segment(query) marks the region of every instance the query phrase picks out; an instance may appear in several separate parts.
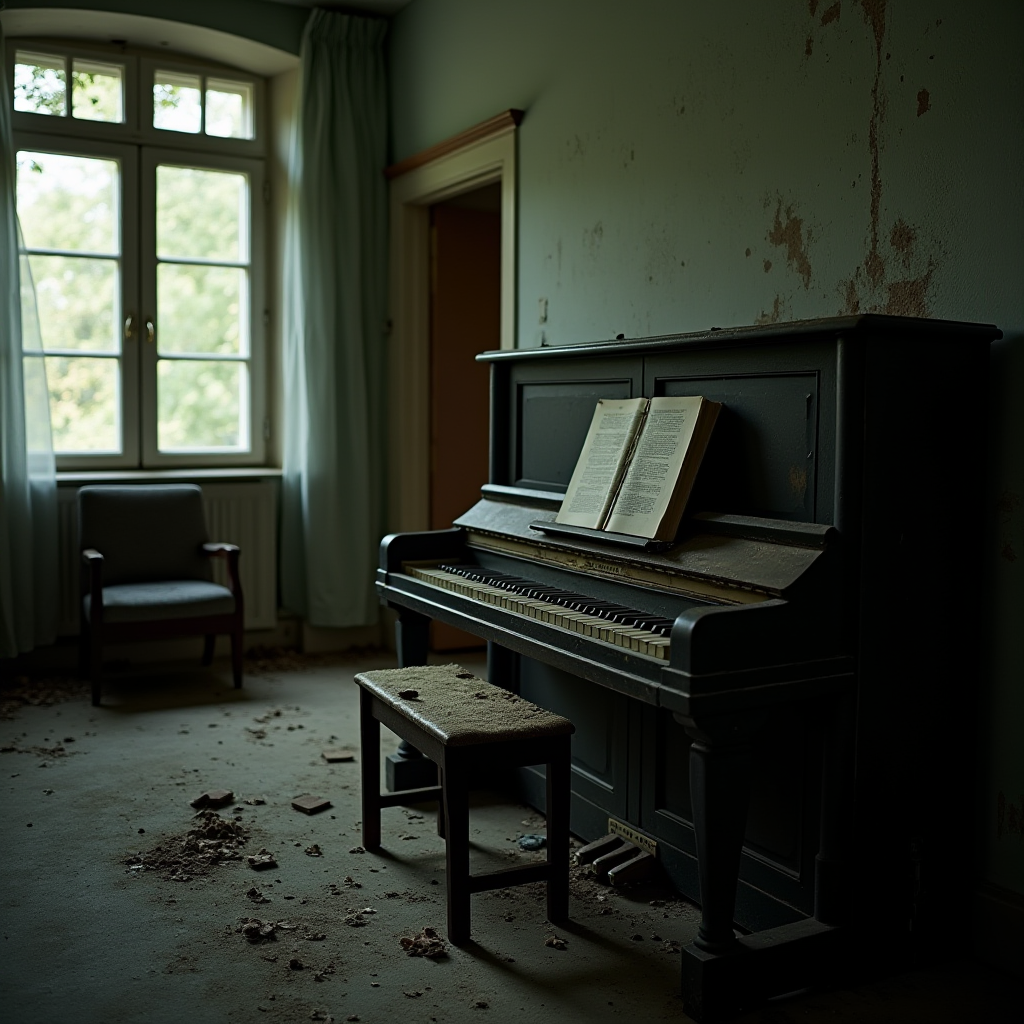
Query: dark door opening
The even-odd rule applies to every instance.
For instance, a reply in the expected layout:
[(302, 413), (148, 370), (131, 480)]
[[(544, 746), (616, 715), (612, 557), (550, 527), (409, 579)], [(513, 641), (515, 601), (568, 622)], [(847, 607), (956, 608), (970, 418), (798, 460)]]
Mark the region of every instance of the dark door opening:
[[(430, 529), (446, 528), (477, 501), (488, 474), (489, 382), (488, 369), (475, 361), (476, 353), (500, 347), (501, 254), (501, 184), (494, 183), (431, 206), (430, 417)], [(436, 651), (476, 648), (483, 646), (479, 638), (437, 621), (432, 625), (431, 648)]]

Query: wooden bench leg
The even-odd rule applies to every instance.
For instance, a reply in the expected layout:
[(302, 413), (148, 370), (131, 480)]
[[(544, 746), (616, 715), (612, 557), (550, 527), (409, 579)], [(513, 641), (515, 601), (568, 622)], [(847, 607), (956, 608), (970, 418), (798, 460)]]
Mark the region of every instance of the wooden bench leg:
[(468, 803), (469, 789), (466, 769), (448, 764), (444, 769), (443, 805), (446, 830), (446, 870), (448, 939), (455, 945), (462, 945), (470, 941), (469, 841), (469, 808)]
[(557, 749), (546, 766), (547, 854), (547, 862), (551, 872), (547, 881), (547, 917), (552, 922), (565, 922), (569, 916), (569, 823), (570, 801), (570, 736), (557, 740)]
[(380, 725), (372, 713), (372, 696), (360, 687), (360, 741), (362, 826), (363, 845), (366, 850), (378, 850), (381, 846), (380, 781)]
[[(446, 839), (445, 811), (444, 798), (438, 800), (437, 811), (437, 834), (441, 839)], [(438, 766), (438, 783), (444, 793), (445, 778), (443, 769)]]

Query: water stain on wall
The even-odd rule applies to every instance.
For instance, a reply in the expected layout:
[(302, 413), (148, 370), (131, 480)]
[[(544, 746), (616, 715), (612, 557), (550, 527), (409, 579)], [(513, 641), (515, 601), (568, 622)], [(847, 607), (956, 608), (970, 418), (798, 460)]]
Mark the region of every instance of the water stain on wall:
[[(809, 288), (812, 270), (807, 251), (807, 244), (812, 236), (809, 229), (805, 240), (802, 218), (795, 215), (792, 206), (788, 206), (785, 211), (785, 222), (783, 218), (782, 199), (778, 198), (773, 224), (767, 234), (768, 241), (775, 246), (786, 248), (786, 262), (799, 273), (803, 280), (805, 289)], [(766, 272), (771, 268), (769, 263), (765, 268)]]
[(826, 26), (832, 22), (839, 19), (841, 11), (841, 4), (840, 0), (836, 0), (832, 5), (823, 12), (820, 22), (821, 26)]
[[(884, 52), (887, 0), (858, 0), (874, 43), (875, 53), (875, 69), (871, 92), (871, 111), (868, 128), (868, 153), (870, 165), (870, 189), (867, 251), (862, 261), (851, 276), (839, 284), (843, 302), (840, 312), (854, 314), (864, 311), (923, 317), (931, 316), (929, 289), (938, 264), (936, 255), (921, 253), (918, 241), (918, 231), (899, 216), (889, 231), (888, 248), (883, 247), (881, 221), (883, 186), (880, 158), (880, 137), (887, 113), (887, 99), (882, 88), (883, 61), (891, 55)], [(918, 117), (930, 109), (930, 96), (925, 88), (918, 93)], [(893, 264), (898, 264), (901, 272), (898, 278), (893, 272)], [(909, 273), (915, 265), (919, 272)]]

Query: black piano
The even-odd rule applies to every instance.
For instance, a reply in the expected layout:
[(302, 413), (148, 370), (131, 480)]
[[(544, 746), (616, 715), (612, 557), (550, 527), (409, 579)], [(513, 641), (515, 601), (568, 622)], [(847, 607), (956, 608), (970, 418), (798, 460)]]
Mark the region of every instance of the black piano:
[[(676, 888), (702, 905), (700, 932), (682, 955), (682, 988), (686, 1012), (704, 1020), (824, 979), (863, 956), (882, 962), (922, 953), (966, 924), (971, 860), (974, 697), (982, 660), (979, 636), (980, 551), (986, 459), (989, 343), (1001, 333), (990, 325), (867, 315), (591, 345), (484, 353), (491, 370), (490, 480), (477, 504), (447, 530), (393, 535), (383, 540), (377, 586), (382, 600), (396, 611), (399, 664), (424, 663), (430, 619), (445, 621), (487, 640), (490, 680), (574, 720), (572, 825), (586, 841), (607, 834), (610, 819), (644, 835)], [(546, 532), (537, 525), (553, 521), (585, 438), (597, 399), (699, 395), (724, 404), (675, 545), (659, 552)], [(526, 798), (543, 810), (541, 769), (527, 769), (520, 779)]]

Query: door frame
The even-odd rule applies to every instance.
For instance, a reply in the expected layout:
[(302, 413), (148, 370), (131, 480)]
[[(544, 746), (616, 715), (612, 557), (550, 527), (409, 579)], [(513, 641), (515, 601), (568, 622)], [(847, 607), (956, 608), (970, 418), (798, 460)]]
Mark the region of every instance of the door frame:
[(430, 423), (430, 205), (499, 181), (501, 185), (501, 306), (500, 348), (515, 348), (516, 258), (516, 129), (524, 113), (511, 109), (387, 169), (390, 184), (389, 311), (390, 325), (389, 370), (389, 524), (392, 531), (428, 530), (429, 515)]

